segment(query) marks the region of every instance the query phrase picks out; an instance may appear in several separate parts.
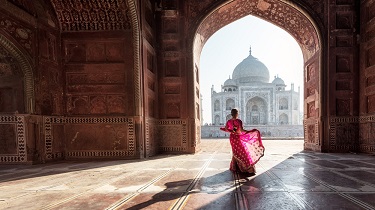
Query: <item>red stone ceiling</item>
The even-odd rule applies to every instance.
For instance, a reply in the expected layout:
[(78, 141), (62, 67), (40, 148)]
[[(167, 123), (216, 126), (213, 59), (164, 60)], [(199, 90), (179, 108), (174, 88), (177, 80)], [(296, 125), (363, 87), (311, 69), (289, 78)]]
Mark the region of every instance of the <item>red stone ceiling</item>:
[(305, 58), (307, 58), (314, 54), (319, 48), (319, 40), (317, 36), (317, 33), (313, 25), (305, 15), (295, 8), (279, 0), (261, 0), (257, 1), (241, 0), (236, 0), (221, 7), (216, 10), (204, 20), (197, 31), (203, 38), (203, 43), (205, 43), (209, 37), (221, 28), (239, 19), (248, 15), (252, 15), (268, 21), (284, 29), (292, 35), (300, 45), (304, 53)]
[(57, 16), (60, 23), (60, 27), (62, 31), (97, 31), (120, 30), (125, 30), (131, 28), (129, 17), (127, 15), (127, 8), (126, 4), (124, 0), (50, 0), (55, 10)]

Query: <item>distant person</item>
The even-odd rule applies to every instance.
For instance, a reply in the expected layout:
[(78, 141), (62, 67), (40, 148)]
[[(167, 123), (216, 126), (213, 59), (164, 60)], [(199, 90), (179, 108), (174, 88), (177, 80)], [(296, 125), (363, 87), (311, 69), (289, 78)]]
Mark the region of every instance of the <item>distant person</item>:
[(264, 154), (265, 149), (262, 143), (260, 131), (256, 129), (249, 130), (244, 130), (242, 121), (238, 117), (238, 109), (231, 109), (231, 116), (233, 117), (226, 122), (226, 126), (219, 129), (230, 133), (230, 142), (233, 154), (232, 159), (230, 165), (230, 170), (234, 172), (243, 172), (252, 174), (256, 173), (255, 165)]

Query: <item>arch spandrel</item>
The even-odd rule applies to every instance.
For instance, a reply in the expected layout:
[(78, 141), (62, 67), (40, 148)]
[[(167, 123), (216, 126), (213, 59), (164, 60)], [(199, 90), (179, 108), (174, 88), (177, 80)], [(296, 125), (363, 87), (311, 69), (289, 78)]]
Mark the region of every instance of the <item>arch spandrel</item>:
[(320, 48), (319, 35), (313, 22), (299, 9), (280, 0), (264, 1), (255, 1), (237, 0), (221, 6), (215, 10), (201, 22), (195, 36), (200, 40), (202, 47), (208, 39), (217, 31), (223, 27), (235, 21), (248, 15), (252, 15), (267, 21), (285, 30), (294, 37), (301, 48), (303, 52), (304, 59), (307, 60), (313, 56)]

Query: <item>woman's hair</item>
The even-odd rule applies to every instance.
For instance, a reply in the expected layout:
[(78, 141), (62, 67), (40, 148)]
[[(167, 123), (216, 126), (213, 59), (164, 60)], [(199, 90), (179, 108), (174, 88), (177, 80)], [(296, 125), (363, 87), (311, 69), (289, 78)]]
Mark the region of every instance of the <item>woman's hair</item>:
[(234, 109), (231, 110), (231, 116), (234, 117), (238, 114), (238, 110), (234, 108)]

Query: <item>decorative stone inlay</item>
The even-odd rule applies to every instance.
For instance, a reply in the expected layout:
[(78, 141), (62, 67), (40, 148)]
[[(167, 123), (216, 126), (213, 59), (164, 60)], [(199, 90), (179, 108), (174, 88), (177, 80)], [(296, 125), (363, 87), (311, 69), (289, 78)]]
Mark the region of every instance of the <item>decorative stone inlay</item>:
[(201, 35), (202, 43), (205, 43), (209, 37), (219, 29), (224, 26), (247, 15), (253, 15), (265, 19), (282, 28), (291, 34), (295, 38), (302, 48), (305, 59), (306, 60), (314, 55), (320, 48), (320, 43), (317, 31), (311, 20), (308, 18), (307, 14), (301, 13), (302, 10), (296, 8), (292, 5), (279, 0), (263, 0), (257, 1), (237, 0), (226, 4), (224, 4), (209, 15), (201, 24), (198, 29), (197, 34)]
[(257, 92), (246, 93), (246, 101), (247, 101), (252, 98), (256, 97), (260, 97), (266, 100), (268, 100), (269, 96), (269, 93), (267, 92), (259, 92), (261, 91)]
[(0, 163), (8, 163), (12, 162), (13, 163), (22, 162), (26, 162), (27, 160), (26, 156), (27, 156), (26, 138), (25, 133), (25, 116), (4, 115), (0, 115), (0, 124), (11, 124), (15, 125), (16, 129), (17, 154), (1, 155), (0, 156)]
[(304, 120), (303, 124), (304, 124), (305, 141), (305, 145), (313, 145), (317, 146), (321, 145), (321, 142), (319, 140), (319, 124), (318, 120), (314, 119), (306, 119), (308, 120)]
[(131, 28), (131, 24), (127, 13), (129, 8), (126, 5), (124, 0), (93, 0), (89, 1), (81, 0), (51, 0), (53, 6), (55, 10), (60, 23), (60, 27), (62, 31), (92, 31), (115, 30), (126, 30)]
[(124, 151), (125, 150), (93, 151), (70, 151), (66, 153), (66, 157), (115, 157), (122, 156), (120, 157), (135, 156), (135, 136), (134, 123), (132, 118), (120, 117), (44, 117), (45, 146), (45, 155), (47, 160), (50, 160), (56, 158), (56, 154), (54, 154), (52, 149), (53, 147), (53, 124), (64, 124), (62, 125), (71, 124), (126, 124), (128, 133), (127, 137), (128, 147), (127, 145), (128, 150)]
[(158, 136), (160, 144), (159, 150), (166, 152), (176, 152), (187, 151), (188, 147), (187, 140), (187, 120), (177, 119), (168, 120), (164, 119), (165, 120), (159, 120), (158, 125)]
[(35, 55), (34, 48), (35, 50), (34, 43), (35, 45), (34, 34), (32, 28), (27, 27), (13, 20), (12, 21), (9, 17), (1, 16), (0, 14), (0, 28), (8, 33), (23, 47), (24, 47), (27, 52), (31, 55)]
[[(329, 149), (333, 151), (345, 151), (352, 150), (354, 151), (358, 149), (356, 142), (358, 138), (358, 126), (359, 118), (357, 117), (332, 117), (331, 119), (330, 117), (329, 135), (330, 139), (329, 140)], [(336, 138), (339, 136), (341, 138)]]
[(158, 120), (157, 120), (153, 118), (148, 118), (146, 121), (146, 135), (145, 140), (146, 138), (145, 145), (146, 152), (145, 156), (148, 157), (154, 155), (155, 149), (158, 145), (159, 144), (155, 143), (157, 138), (157, 128)]

